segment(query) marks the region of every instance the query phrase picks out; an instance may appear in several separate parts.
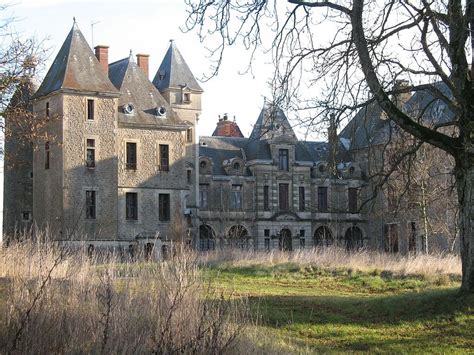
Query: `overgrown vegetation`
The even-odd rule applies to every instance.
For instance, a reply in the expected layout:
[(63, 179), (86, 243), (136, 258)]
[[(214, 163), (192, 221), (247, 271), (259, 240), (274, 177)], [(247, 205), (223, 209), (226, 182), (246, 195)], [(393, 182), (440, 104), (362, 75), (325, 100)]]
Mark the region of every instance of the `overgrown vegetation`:
[(27, 244), (18, 244), (0, 250), (0, 311), (3, 316), (0, 321), (1, 352), (46, 352), (201, 353), (267, 353), (351, 351), (406, 352), (467, 352), (474, 348), (474, 296), (458, 293), (461, 276), (459, 257), (454, 256), (395, 256), (365, 251), (350, 254), (338, 249), (311, 250), (291, 253), (261, 253), (233, 251), (198, 254), (183, 252), (164, 262), (98, 263), (79, 253), (73, 254), (56, 248)]
[(13, 353), (202, 353), (210, 354), (232, 353), (232, 349), (246, 347), (246, 340), (241, 336), (250, 323), (245, 298), (232, 298), (218, 293), (208, 284), (202, 282), (195, 258), (192, 254), (182, 253), (166, 263), (128, 264), (111, 263), (99, 265), (81, 254), (75, 255), (50, 246), (26, 244), (16, 244), (0, 251), (0, 291), (1, 297), (0, 352)]

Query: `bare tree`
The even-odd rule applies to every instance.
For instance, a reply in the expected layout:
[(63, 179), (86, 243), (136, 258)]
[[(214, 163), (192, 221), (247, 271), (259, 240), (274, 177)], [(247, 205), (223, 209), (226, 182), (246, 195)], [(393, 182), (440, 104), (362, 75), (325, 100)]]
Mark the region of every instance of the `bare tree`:
[[(414, 1), (337, 0), (331, 1), (287, 0), (287, 9), (281, 7), (281, 2), (263, 0), (225, 1), (185, 0), (189, 10), (186, 26), (188, 30), (197, 29), (202, 40), (215, 36), (219, 39), (217, 48), (213, 48), (217, 61), (214, 71), (216, 74), (226, 46), (241, 43), (254, 52), (268, 36), (263, 28), (271, 28), (275, 33), (270, 43), (277, 68), (274, 85), (277, 102), (295, 105), (316, 113), (308, 115), (308, 123), (315, 123), (334, 111), (339, 119), (346, 117), (354, 110), (375, 101), (392, 121), (419, 141), (428, 143), (444, 151), (455, 159), (454, 173), (458, 194), (462, 266), (463, 270), (462, 290), (474, 291), (474, 122), (473, 77), (468, 56), (474, 46), (474, 12), (472, 0)], [(449, 135), (439, 130), (441, 125), (428, 125), (401, 109), (391, 98), (391, 94), (422, 91), (428, 92), (446, 105), (453, 115), (453, 121), (441, 124), (455, 126), (455, 134)], [(403, 77), (421, 83), (394, 90), (393, 85), (396, 80)], [(309, 93), (315, 97), (300, 96)], [(440, 83), (446, 90), (440, 89)]]

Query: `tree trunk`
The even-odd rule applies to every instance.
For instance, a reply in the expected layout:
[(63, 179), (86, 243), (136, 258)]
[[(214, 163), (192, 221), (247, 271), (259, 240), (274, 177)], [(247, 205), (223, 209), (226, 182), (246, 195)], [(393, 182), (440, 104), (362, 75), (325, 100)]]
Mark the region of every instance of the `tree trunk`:
[(474, 292), (474, 193), (473, 189), (474, 185), (474, 167), (471, 163), (469, 167), (465, 165), (466, 161), (457, 161), (456, 166), (456, 179), (460, 212), (460, 229), (459, 233), (461, 246), (462, 270), (462, 281), (461, 290)]

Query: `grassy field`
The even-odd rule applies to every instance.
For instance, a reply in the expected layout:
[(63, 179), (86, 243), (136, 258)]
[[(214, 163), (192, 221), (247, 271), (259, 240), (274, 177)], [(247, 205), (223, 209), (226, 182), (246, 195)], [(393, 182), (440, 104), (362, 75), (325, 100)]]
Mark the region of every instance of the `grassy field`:
[(0, 250), (0, 353), (175, 353), (222, 354), (347, 352), (474, 353), (474, 295), (459, 294), (460, 268), (459, 258), (453, 255), (430, 255), (404, 256), (365, 251), (349, 253), (339, 249), (326, 249), (287, 253), (268, 253), (225, 251), (205, 254), (183, 251), (167, 262), (123, 261), (112, 258), (105, 260), (91, 259), (78, 252), (64, 254), (64, 250), (42, 245), (21, 244)]
[(249, 297), (253, 309), (261, 315), (259, 327), (264, 338), (272, 339), (272, 343), (283, 352), (324, 352), (339, 351), (465, 353), (474, 351), (474, 295), (459, 295), (459, 277), (446, 275), (420, 276), (397, 276), (389, 272), (371, 272), (353, 271), (342, 268), (332, 271), (289, 263), (270, 266), (245, 266), (221, 265), (205, 269), (206, 276), (217, 287), (238, 297)]

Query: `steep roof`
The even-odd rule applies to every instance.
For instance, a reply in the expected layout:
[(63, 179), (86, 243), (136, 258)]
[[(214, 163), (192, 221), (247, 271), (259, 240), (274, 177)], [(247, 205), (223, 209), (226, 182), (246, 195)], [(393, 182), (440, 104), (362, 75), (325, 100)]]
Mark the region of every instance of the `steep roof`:
[(67, 89), (76, 91), (110, 93), (116, 93), (118, 92), (107, 77), (98, 61), (78, 27), (74, 21), (72, 28), (53, 62), (40, 87), (34, 96), (36, 98), (41, 97), (62, 89)]
[(213, 133), (212, 136), (231, 137), (244, 137), (238, 125), (235, 121), (229, 121), (226, 114), (223, 119), (219, 118), (219, 120)]
[[(357, 112), (353, 119), (344, 127), (339, 136), (340, 140), (344, 143), (345, 147), (350, 150), (365, 148), (371, 145), (385, 144), (393, 133), (392, 129), (397, 125), (388, 118), (376, 101), (368, 105)], [(434, 124), (448, 122), (453, 119), (453, 114), (444, 102), (436, 98), (427, 90), (415, 92), (404, 104), (402, 109), (410, 115), (416, 117), (422, 114), (422, 121), (424, 125), (429, 126)], [(452, 95), (445, 84), (439, 82), (432, 84), (448, 98)]]
[[(110, 64), (109, 67), (109, 76), (110, 80), (120, 92), (120, 96), (118, 100), (118, 119), (119, 123), (145, 125), (160, 127), (173, 126), (177, 128), (181, 127), (187, 127), (186, 123), (180, 120), (177, 114), (172, 109), (153, 84), (149, 80), (143, 71), (133, 59), (132, 54), (129, 57)], [(163, 106), (166, 110), (166, 115), (159, 115), (156, 110)], [(125, 113), (125, 106), (130, 104), (133, 106), (133, 112), (129, 113)]]
[(153, 84), (157, 87), (160, 92), (170, 88), (180, 89), (184, 85), (191, 90), (201, 92), (203, 91), (191, 71), (174, 42), (172, 40), (166, 54), (153, 80)]
[(279, 108), (269, 103), (265, 103), (262, 109), (250, 135), (250, 139), (274, 139), (280, 137), (286, 137), (293, 140), (296, 140), (296, 136), (284, 112)]

